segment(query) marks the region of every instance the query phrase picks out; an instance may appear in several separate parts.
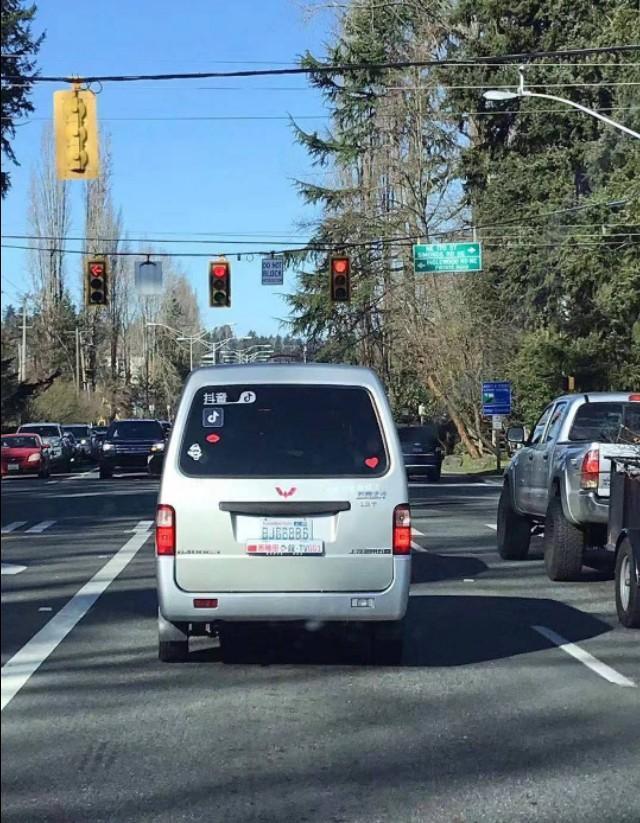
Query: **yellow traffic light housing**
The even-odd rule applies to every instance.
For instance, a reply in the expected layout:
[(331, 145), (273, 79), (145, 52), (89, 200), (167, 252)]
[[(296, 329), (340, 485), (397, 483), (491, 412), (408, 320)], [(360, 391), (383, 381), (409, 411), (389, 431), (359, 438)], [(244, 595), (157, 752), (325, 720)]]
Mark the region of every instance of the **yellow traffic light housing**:
[(211, 307), (230, 307), (231, 303), (231, 289), (230, 266), (229, 262), (223, 258), (216, 261), (211, 261), (209, 265), (209, 294)]
[(100, 171), (96, 95), (88, 90), (73, 89), (74, 90), (54, 92), (54, 129), (56, 152), (56, 170), (58, 179), (66, 180), (77, 179), (93, 179), (98, 178)]
[(86, 261), (85, 278), (85, 301), (87, 306), (108, 306), (108, 291), (107, 266), (105, 258), (101, 257), (90, 258)]

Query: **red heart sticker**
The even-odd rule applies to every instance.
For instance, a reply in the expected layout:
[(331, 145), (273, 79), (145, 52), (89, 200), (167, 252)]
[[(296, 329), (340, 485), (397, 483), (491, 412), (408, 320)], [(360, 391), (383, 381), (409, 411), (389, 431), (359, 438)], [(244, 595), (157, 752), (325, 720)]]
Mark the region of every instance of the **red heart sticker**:
[(206, 441), (214, 444), (220, 441), (220, 436), (216, 434), (211, 434), (206, 437)]
[(376, 468), (379, 462), (378, 458), (374, 456), (375, 457), (372, 457), (366, 458), (364, 462), (366, 466), (372, 469)]

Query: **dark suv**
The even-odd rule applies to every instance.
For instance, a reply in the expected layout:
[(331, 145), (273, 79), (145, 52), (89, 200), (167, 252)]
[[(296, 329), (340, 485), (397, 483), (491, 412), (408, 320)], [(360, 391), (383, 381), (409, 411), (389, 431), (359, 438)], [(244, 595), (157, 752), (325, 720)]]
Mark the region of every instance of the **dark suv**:
[(165, 434), (163, 428), (157, 420), (130, 419), (113, 421), (109, 427), (100, 452), (99, 459), (100, 478), (104, 479), (111, 478), (115, 471), (140, 472), (147, 472), (151, 458), (164, 451), (165, 443)]
[(402, 448), (404, 463), (408, 478), (414, 475), (426, 476), (429, 480), (438, 481), (441, 476), (441, 468), (444, 457), (444, 453), (439, 440), (438, 428), (434, 425), (424, 425), (420, 426), (406, 426), (398, 427), (398, 432)]

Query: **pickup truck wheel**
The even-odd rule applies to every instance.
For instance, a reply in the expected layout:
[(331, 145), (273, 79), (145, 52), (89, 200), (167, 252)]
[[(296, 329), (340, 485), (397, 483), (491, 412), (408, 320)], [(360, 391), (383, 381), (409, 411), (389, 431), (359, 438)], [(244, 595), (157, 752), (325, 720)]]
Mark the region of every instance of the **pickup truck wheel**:
[(525, 560), (528, 554), (531, 537), (531, 523), (528, 518), (517, 513), (513, 508), (509, 486), (505, 484), (500, 495), (497, 519), (497, 536), (498, 552), (501, 558), (509, 560)]
[(640, 628), (640, 582), (637, 575), (634, 559), (629, 539), (625, 538), (619, 548), (616, 559), (615, 578), (615, 595), (617, 612), (620, 623), (628, 628)]
[(544, 562), (548, 577), (553, 581), (569, 581), (579, 579), (583, 562), (584, 545), (585, 541), (583, 532), (567, 520), (563, 512), (561, 499), (556, 496), (551, 499), (546, 512), (544, 540)]

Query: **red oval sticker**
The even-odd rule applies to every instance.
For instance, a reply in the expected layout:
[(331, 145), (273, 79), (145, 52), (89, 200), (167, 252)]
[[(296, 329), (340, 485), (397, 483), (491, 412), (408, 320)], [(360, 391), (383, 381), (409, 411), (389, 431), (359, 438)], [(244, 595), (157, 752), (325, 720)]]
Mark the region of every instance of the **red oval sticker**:
[(214, 444), (220, 441), (220, 436), (216, 434), (211, 434), (206, 437), (206, 441), (210, 443)]

